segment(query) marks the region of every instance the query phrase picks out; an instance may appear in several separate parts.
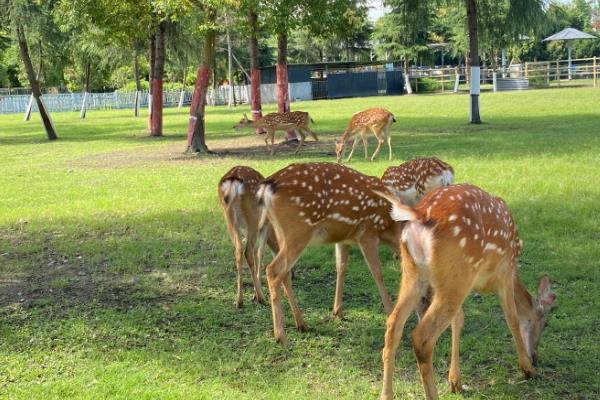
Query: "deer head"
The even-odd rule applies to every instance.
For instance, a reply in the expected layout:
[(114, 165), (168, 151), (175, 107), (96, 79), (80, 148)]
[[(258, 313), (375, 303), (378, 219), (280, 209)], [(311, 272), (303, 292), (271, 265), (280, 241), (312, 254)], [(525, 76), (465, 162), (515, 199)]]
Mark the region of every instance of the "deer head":
[(551, 291), (550, 281), (548, 276), (543, 276), (539, 282), (536, 297), (533, 302), (530, 314), (528, 318), (523, 318), (523, 315), (520, 315), (520, 330), (527, 352), (535, 366), (536, 360), (536, 350), (543, 332), (547, 324), (547, 318), (549, 311), (553, 308), (556, 298), (556, 294)]
[(235, 129), (239, 129), (249, 127), (251, 127), (254, 122), (253, 120), (248, 119), (247, 115), (244, 112), (243, 117), (237, 124), (232, 127)]

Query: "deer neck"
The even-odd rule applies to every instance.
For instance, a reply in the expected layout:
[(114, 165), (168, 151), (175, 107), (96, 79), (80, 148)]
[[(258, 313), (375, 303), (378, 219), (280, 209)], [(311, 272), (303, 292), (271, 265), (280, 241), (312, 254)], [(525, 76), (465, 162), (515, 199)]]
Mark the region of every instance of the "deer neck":
[(521, 323), (525, 323), (533, 321), (537, 316), (537, 314), (535, 310), (533, 297), (531, 295), (519, 278), (515, 277), (514, 283), (514, 287), (515, 299), (519, 320)]

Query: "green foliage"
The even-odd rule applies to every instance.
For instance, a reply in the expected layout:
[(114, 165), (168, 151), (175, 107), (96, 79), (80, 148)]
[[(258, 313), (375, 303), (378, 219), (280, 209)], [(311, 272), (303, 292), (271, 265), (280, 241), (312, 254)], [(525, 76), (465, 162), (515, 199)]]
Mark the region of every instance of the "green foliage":
[[(366, 98), (294, 103), (292, 107), (310, 112), (322, 146), (306, 146), (297, 157), (283, 144), (272, 158), (266, 154), (263, 139), (248, 131), (235, 132), (231, 127), (249, 107), (207, 109), (207, 142), (220, 155), (183, 158), (188, 110), (165, 109), (165, 138), (147, 139), (145, 118), (132, 118), (130, 110), (89, 112), (84, 121), (75, 113), (55, 113), (52, 118), (62, 134), (58, 142), (41, 144), (42, 128), (37, 115), (26, 125), (20, 115), (0, 115), (0, 267), (0, 396), (16, 400), (43, 399), (353, 399), (376, 398), (380, 389), (385, 318), (375, 285), (358, 249), (352, 249), (345, 291), (346, 319), (329, 321), (336, 277), (332, 246), (309, 246), (295, 267), (294, 287), (310, 331), (295, 333), (288, 306), (284, 305), (286, 327), (291, 345), (283, 350), (272, 339), (270, 308), (252, 303), (250, 279), (245, 270), (245, 308), (234, 309), (235, 279), (234, 256), (218, 204), (216, 186), (221, 175), (235, 164), (251, 165), (267, 175), (295, 161), (333, 161), (333, 140), (345, 127), (353, 112), (378, 105), (392, 110), (398, 122), (391, 127), (396, 164), (416, 156), (437, 156), (454, 166), (457, 182), (471, 182), (507, 200), (525, 243), (519, 273), (530, 290), (544, 272), (550, 276), (558, 297), (538, 349), (538, 379), (523, 379), (513, 345), (496, 296), (469, 296), (465, 304), (466, 321), (461, 340), (461, 372), (468, 399), (596, 399), (600, 389), (598, 374), (600, 356), (597, 306), (600, 302), (598, 185), (600, 144), (597, 129), (600, 90), (591, 88), (481, 94), (481, 103), (486, 112), (486, 125), (469, 126), (465, 119), (469, 95), (438, 95)], [(424, 398), (410, 342), (410, 333), (417, 321), (414, 315), (409, 319), (398, 353), (394, 384), (397, 398)], [(450, 354), (450, 334), (443, 334), (435, 350), (434, 367), (441, 400), (461, 399), (448, 391), (445, 380)], [(389, 249), (382, 249), (383, 276), (388, 289), (396, 298), (399, 278), (398, 262)], [(349, 166), (378, 177), (391, 164), (381, 156), (373, 163), (356, 158)], [(376, 147), (371, 135), (370, 152)]]

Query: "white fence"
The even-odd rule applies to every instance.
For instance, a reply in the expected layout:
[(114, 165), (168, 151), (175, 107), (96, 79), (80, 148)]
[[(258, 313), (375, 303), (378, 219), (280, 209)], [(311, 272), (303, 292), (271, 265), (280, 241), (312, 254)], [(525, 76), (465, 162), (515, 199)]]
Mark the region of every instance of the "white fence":
[[(116, 91), (111, 93), (89, 93), (86, 102), (86, 110), (129, 109), (134, 109), (135, 92), (128, 92)], [(61, 93), (57, 94), (43, 94), (45, 106), (52, 112), (80, 111), (84, 98), (84, 93)], [(0, 114), (15, 113), (25, 113), (31, 95), (0, 95)], [(193, 88), (188, 88), (182, 91), (163, 91), (163, 106), (168, 107), (176, 106), (180, 104), (187, 105), (191, 103)], [(289, 83), (290, 101), (312, 100), (311, 82)], [(229, 94), (229, 87), (223, 86), (214, 89), (210, 87), (207, 93), (207, 104), (212, 106), (228, 104)], [(261, 99), (264, 104), (276, 102), (276, 84), (262, 84), (261, 89)], [(234, 96), (236, 104), (248, 103), (250, 86), (237, 84), (234, 88)], [(140, 97), (140, 107), (148, 107), (148, 91), (143, 91)], [(37, 107), (33, 101), (33, 110), (37, 112)]]

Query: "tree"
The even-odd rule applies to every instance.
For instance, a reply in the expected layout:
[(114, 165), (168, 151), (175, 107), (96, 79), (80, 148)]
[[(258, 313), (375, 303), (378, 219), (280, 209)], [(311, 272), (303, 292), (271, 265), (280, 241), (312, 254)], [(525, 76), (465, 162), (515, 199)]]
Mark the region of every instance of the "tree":
[[(515, 40), (526, 31), (537, 27), (543, 16), (543, 0), (502, 0), (498, 1), (490, 0), (465, 0), (462, 4), (457, 1), (452, 2), (453, 5), (463, 7), (466, 12), (466, 23), (469, 42), (470, 84), (470, 122), (476, 124), (481, 123), (479, 108), (479, 95), (480, 57), (479, 34), (486, 29), (482, 16), (493, 15), (492, 7), (496, 13), (503, 11), (505, 16), (500, 20), (496, 19), (495, 23), (499, 23), (501, 27), (498, 31), (503, 32), (508, 38)], [(424, 1), (420, 0), (389, 0), (388, 4), (395, 9), (402, 10), (401, 21), (409, 31), (427, 29), (431, 21), (431, 14), (428, 9), (441, 3), (439, 0)]]
[(36, 102), (48, 140), (56, 140), (58, 137), (48, 112), (41, 97), (42, 95), (38, 78), (34, 70), (33, 64), (31, 60), (25, 27), (34, 28), (44, 25), (42, 23), (36, 24), (35, 21), (43, 20), (51, 11), (52, 4), (39, 4), (23, 0), (2, 0), (0, 3), (0, 8), (9, 11), (2, 16), (7, 19), (3, 23), (10, 25), (17, 42), (21, 59), (24, 65), (26, 75), (32, 90), (32, 95)]
[(192, 153), (210, 153), (205, 138), (205, 117), (206, 95), (211, 73), (211, 68), (214, 63), (216, 34), (217, 27), (215, 23), (217, 12), (217, 4), (212, 3), (212, 1), (204, 1), (197, 4), (197, 11), (203, 15), (203, 23), (202, 28), (204, 35), (204, 41), (200, 65), (197, 71), (196, 81), (190, 109), (187, 137), (187, 152)]

